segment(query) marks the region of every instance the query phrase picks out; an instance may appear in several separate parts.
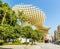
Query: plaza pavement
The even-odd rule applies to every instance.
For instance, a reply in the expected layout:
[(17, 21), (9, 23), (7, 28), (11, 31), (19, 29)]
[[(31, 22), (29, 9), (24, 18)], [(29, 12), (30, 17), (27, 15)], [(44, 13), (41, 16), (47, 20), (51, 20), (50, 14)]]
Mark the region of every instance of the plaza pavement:
[(0, 49), (60, 49), (60, 45), (57, 45), (49, 43), (37, 43), (37, 45), (10, 45), (0, 46)]

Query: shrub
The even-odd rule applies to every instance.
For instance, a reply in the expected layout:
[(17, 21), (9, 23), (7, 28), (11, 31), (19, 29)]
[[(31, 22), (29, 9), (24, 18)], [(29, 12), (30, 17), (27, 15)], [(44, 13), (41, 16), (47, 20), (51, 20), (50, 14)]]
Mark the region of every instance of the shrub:
[(14, 45), (20, 45), (21, 44), (21, 40), (15, 40), (11, 43)]
[(25, 42), (21, 44), (28, 45), (29, 43), (29, 42)]
[(4, 45), (10, 45), (10, 42), (5, 42)]
[(44, 42), (44, 40), (40, 40), (37, 42), (42, 43)]
[(0, 45), (3, 45), (4, 44), (4, 40), (0, 40)]

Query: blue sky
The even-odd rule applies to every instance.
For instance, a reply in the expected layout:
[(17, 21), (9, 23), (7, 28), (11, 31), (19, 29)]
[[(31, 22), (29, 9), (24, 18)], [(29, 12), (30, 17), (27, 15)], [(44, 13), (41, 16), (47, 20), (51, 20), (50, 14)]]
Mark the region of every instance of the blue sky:
[(57, 27), (60, 23), (60, 0), (3, 0), (3, 2), (6, 2), (12, 7), (17, 4), (22, 4), (20, 3), (24, 4), (22, 3), (27, 4), (31, 4), (39, 8), (43, 11), (44, 11), (44, 12), (46, 15), (46, 20), (44, 24), (44, 25), (49, 26), (51, 27), (50, 31), (50, 35), (53, 35), (55, 29), (56, 31)]

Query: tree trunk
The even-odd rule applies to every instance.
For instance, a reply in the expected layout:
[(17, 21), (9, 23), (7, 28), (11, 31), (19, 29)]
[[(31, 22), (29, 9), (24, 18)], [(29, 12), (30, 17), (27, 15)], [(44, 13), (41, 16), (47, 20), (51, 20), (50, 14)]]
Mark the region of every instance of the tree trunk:
[(35, 44), (35, 39), (34, 41), (34, 46)]
[(6, 17), (6, 13), (5, 13), (2, 19), (1, 25), (5, 24), (4, 23), (5, 17)]
[(27, 39), (26, 37), (26, 41), (27, 43)]

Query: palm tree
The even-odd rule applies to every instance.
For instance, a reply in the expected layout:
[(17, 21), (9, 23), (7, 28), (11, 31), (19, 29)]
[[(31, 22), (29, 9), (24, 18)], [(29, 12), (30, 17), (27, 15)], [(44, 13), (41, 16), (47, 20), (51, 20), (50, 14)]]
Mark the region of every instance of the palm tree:
[(0, 0), (0, 8), (2, 5), (2, 0)]
[(21, 11), (18, 11), (18, 17), (17, 15), (18, 19), (20, 19), (22, 23), (26, 22), (28, 19), (27, 20), (28, 17), (22, 12), (24, 11), (19, 12)]
[(2, 7), (2, 10), (4, 11), (3, 14), (2, 18), (3, 16), (2, 20), (1, 25), (3, 25), (5, 20), (6, 15), (9, 11), (9, 9), (10, 9), (8, 4), (6, 3), (4, 3)]

